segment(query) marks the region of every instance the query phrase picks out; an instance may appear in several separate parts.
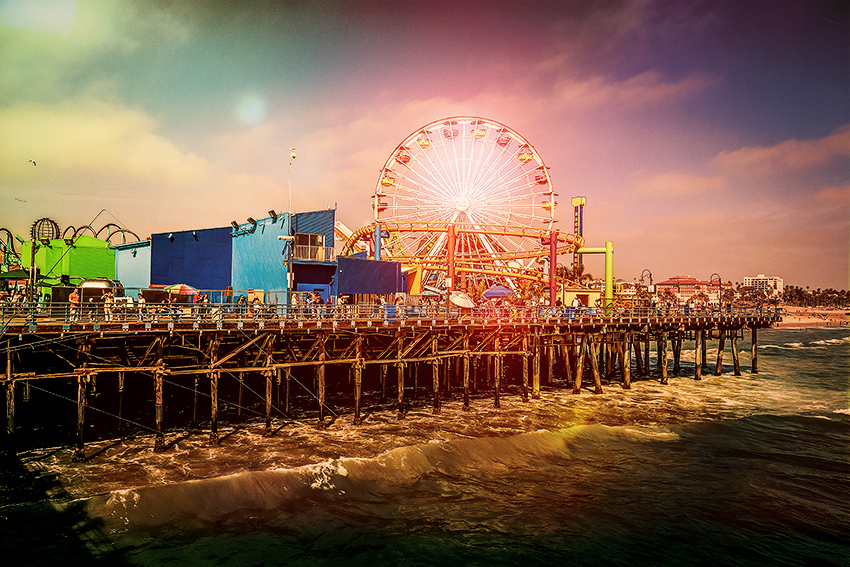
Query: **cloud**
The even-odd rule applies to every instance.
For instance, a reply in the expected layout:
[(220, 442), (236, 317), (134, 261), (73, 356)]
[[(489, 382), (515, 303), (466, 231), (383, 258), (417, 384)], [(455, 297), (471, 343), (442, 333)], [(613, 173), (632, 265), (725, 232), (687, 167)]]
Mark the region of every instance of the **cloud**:
[(809, 140), (787, 140), (769, 147), (747, 147), (729, 152), (722, 152), (711, 163), (727, 173), (754, 177), (762, 177), (770, 175), (780, 175), (787, 172), (798, 172), (828, 165), (835, 160), (850, 157), (850, 126), (845, 125), (826, 137)]
[(694, 195), (704, 193), (708, 191), (716, 191), (724, 188), (724, 179), (718, 176), (708, 177), (697, 176), (676, 172), (669, 172), (638, 182), (636, 188), (637, 194), (642, 194), (663, 197), (679, 197), (685, 195)]
[(47, 172), (58, 179), (68, 176), (69, 172), (116, 175), (160, 183), (182, 183), (202, 181), (207, 175), (208, 163), (193, 153), (186, 153), (169, 140), (156, 132), (157, 122), (144, 112), (124, 107), (118, 104), (90, 98), (77, 98), (53, 105), (22, 104), (0, 109), (0, 138), (13, 141), (0, 156), (0, 172), (7, 178), (20, 178), (25, 172), (29, 159), (35, 159), (41, 171)]
[(160, 9), (152, 3), (117, 2), (98, 0), (6, 0), (0, 3), (0, 98), (7, 101), (57, 100), (82, 80), (90, 79), (93, 68), (107, 74), (116, 61), (150, 45), (175, 47), (186, 43), (193, 31), (179, 13), (166, 9)]
[(693, 74), (674, 81), (667, 78), (657, 71), (650, 70), (620, 81), (612, 80), (599, 76), (580, 79), (569, 76), (559, 78), (552, 91), (549, 103), (554, 103), (556, 108), (584, 109), (605, 107), (618, 110), (631, 110), (637, 108), (656, 107), (681, 101), (693, 97), (714, 85), (718, 82), (705, 74)]
[(850, 185), (840, 187), (832, 186), (822, 189), (813, 196), (813, 200), (817, 203), (835, 207), (841, 209), (850, 209)]

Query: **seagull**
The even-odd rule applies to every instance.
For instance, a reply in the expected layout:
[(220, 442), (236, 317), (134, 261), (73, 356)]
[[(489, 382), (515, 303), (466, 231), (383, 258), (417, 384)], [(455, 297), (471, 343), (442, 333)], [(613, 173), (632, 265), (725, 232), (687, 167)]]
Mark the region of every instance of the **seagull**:
[(16, 197), (15, 200), (23, 203), (25, 203), (28, 201), (20, 199)]
[(30, 159), (29, 162), (31, 163), (35, 166), (36, 166), (36, 162), (34, 160)]

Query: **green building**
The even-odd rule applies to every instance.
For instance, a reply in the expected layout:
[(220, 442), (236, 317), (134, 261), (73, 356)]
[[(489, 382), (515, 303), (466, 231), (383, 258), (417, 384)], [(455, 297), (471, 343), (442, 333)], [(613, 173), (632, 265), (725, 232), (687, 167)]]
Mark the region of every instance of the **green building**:
[(26, 270), (32, 265), (33, 255), (33, 244), (35, 247), (34, 262), (39, 272), (41, 285), (44, 287), (61, 284), (63, 275), (67, 277), (71, 284), (76, 284), (85, 279), (104, 278), (115, 279), (115, 251), (108, 242), (94, 237), (82, 235), (74, 238), (45, 239), (23, 243), (21, 255), (22, 267)]

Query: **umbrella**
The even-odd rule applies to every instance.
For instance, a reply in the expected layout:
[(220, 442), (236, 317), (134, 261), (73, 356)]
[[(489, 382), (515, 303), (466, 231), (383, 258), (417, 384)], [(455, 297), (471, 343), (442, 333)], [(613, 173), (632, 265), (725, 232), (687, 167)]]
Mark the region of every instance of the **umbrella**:
[(483, 295), (486, 298), (494, 298), (509, 297), (514, 295), (514, 291), (501, 285), (497, 284), (485, 291)]
[(439, 297), (441, 294), (439, 290), (435, 288), (428, 286), (424, 286), (421, 295), (431, 297)]
[(172, 284), (162, 289), (169, 294), (184, 295), (194, 295), (199, 292), (194, 288), (185, 284)]
[(450, 295), (450, 302), (461, 308), (474, 308), (475, 304), (469, 295), (463, 292), (453, 291)]

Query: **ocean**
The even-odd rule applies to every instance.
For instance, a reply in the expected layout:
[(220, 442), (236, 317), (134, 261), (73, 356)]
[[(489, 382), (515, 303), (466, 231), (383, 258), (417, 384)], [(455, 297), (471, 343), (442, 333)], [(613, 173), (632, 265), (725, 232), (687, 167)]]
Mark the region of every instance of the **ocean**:
[(743, 375), (734, 376), (728, 351), (721, 376), (713, 376), (713, 356), (701, 381), (693, 381), (693, 343), (682, 354), (683, 372), (662, 386), (657, 376), (635, 379), (629, 391), (616, 383), (604, 384), (604, 394), (574, 394), (558, 385), (544, 388), (542, 398), (524, 403), (515, 391), (505, 393), (497, 410), (489, 397), (475, 397), (471, 411), (463, 411), (460, 393), (454, 393), (437, 416), (424, 401), (400, 421), (391, 406), (370, 405), (363, 425), (353, 426), (351, 413), (342, 413), (328, 428), (317, 428), (314, 418), (276, 423), (273, 437), (262, 437), (262, 419), (220, 424), (221, 445), (207, 446), (208, 432), (168, 431), (166, 452), (153, 454), (150, 434), (89, 442), (86, 462), (72, 463), (70, 446), (30, 448), (4, 460), (0, 506), (2, 565), (288, 565), (297, 566), (462, 565), (466, 566), (533, 565), (712, 565), (850, 565), (850, 330), (846, 329), (773, 329), (759, 332), (759, 374), (750, 375), (749, 342), (739, 342)]

